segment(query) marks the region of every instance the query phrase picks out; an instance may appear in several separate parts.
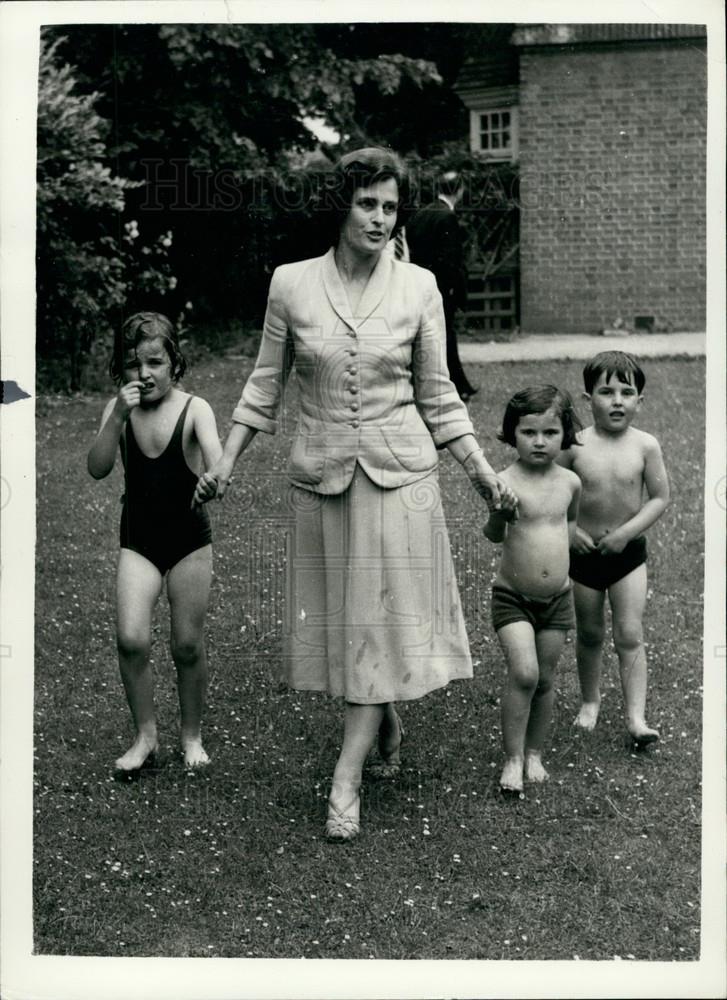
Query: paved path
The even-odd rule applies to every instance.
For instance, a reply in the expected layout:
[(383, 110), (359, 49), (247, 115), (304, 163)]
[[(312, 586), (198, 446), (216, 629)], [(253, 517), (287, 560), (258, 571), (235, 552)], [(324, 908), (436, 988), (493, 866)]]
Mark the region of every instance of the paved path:
[(466, 336), (460, 337), (458, 345), (461, 362), (473, 364), (492, 362), (558, 359), (586, 360), (602, 350), (623, 350), (640, 357), (705, 356), (705, 333), (673, 333), (668, 334), (633, 334), (625, 336), (593, 335), (527, 335), (519, 336), (509, 342), (497, 342), (485, 343), (467, 342)]

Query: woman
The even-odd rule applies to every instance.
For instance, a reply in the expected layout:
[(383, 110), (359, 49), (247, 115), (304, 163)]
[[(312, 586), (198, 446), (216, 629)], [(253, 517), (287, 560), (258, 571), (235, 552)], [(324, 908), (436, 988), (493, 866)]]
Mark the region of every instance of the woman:
[(359, 791), (364, 761), (376, 738), (384, 766), (397, 769), (402, 730), (393, 702), (417, 698), (458, 678), (471, 678), (472, 667), (439, 495), (437, 448), (447, 447), (491, 506), (516, 503), (513, 494), (495, 475), (476, 442), (466, 410), (447, 374), (442, 301), (432, 274), (383, 252), (397, 227), (399, 203), (406, 200), (406, 172), (397, 157), (386, 149), (366, 148), (344, 155), (333, 173), (337, 242), (323, 257), (280, 266), (272, 276), (262, 340), (255, 368), (244, 388), (220, 462), (198, 482), (198, 500), (224, 495), (237, 459), (259, 430), (274, 434), (282, 390), (294, 362), (300, 384), (300, 415), (288, 467), (295, 524), (288, 563), (288, 612), (284, 640), (284, 662), (288, 683), (297, 690), (325, 690), (346, 700), (343, 742), (329, 797), (326, 832), (330, 839), (348, 840), (359, 834)]

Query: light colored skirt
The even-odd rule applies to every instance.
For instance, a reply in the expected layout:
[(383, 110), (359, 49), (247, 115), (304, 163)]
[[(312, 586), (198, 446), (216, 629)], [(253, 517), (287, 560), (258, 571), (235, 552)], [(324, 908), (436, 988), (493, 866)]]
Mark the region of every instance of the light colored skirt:
[(324, 691), (354, 703), (373, 704), (415, 699), (458, 678), (472, 678), (472, 665), (443, 512), (436, 472), (401, 489), (380, 489), (357, 464), (352, 483), (342, 495), (325, 496), (291, 486), (290, 499), (295, 514), (287, 552), (287, 591), (283, 662), (284, 678), (293, 689)]

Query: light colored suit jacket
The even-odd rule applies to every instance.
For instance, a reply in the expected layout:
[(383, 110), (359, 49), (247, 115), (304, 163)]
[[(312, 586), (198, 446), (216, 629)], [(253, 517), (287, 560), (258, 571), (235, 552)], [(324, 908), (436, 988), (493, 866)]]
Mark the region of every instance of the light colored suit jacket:
[(289, 479), (302, 488), (324, 494), (341, 494), (350, 484), (357, 461), (373, 481), (383, 488), (399, 487), (422, 478), (438, 467), (437, 447), (473, 431), (467, 411), (450, 379), (446, 365), (444, 315), (435, 280), (430, 272), (382, 253), (361, 298), (357, 317), (353, 317), (331, 250), (322, 257), (279, 266), (272, 276), (261, 344), (255, 367), (245, 386), (232, 420), (271, 434), (276, 432), (283, 389), (294, 364), (298, 377), (300, 402), (296, 431), (288, 465)]

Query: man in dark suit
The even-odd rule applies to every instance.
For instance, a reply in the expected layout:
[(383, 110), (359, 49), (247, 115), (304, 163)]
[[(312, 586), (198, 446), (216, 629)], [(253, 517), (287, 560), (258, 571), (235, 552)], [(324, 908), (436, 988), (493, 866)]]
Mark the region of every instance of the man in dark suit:
[(436, 201), (419, 209), (406, 224), (406, 237), (411, 261), (433, 272), (443, 300), (446, 328), (446, 355), (450, 377), (462, 399), (466, 400), (478, 390), (468, 382), (459, 358), (455, 327), (455, 312), (466, 307), (466, 287), (467, 279), (464, 258), (463, 234), (455, 215), (455, 208), (463, 196), (464, 184), (462, 176), (455, 171), (449, 171), (440, 177), (438, 183), (438, 197)]

